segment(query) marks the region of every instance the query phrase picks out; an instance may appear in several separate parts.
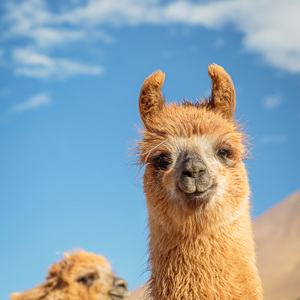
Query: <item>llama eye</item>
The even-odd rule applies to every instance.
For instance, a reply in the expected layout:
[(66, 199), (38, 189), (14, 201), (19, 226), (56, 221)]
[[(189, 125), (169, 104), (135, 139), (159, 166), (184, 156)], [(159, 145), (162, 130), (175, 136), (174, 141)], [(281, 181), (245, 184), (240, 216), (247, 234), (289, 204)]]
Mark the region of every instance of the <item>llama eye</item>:
[(80, 277), (77, 279), (77, 283), (78, 282), (88, 287), (92, 286), (93, 282), (97, 279), (98, 279), (98, 275), (93, 273), (92, 274), (88, 274)]
[(229, 151), (224, 149), (220, 149), (217, 154), (218, 154), (219, 157), (223, 158), (227, 158), (229, 153)]
[(169, 157), (165, 154), (161, 154), (155, 158), (155, 164), (154, 162), (155, 167), (156, 167), (162, 170), (166, 170), (169, 165), (170, 165), (170, 161)]

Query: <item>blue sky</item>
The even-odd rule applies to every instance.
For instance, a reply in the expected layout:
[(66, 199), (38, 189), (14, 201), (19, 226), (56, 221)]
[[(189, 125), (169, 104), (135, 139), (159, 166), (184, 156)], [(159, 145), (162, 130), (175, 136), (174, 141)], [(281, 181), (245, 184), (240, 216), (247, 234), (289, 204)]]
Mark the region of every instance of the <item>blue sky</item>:
[(141, 126), (137, 105), (138, 94), (144, 79), (156, 69), (161, 69), (167, 74), (163, 91), (168, 101), (199, 98), (209, 94), (211, 85), (207, 72), (208, 65), (214, 62), (223, 66), (231, 75), (237, 91), (237, 103), (236, 118), (245, 124), (252, 143), (252, 158), (246, 161), (252, 190), (253, 218), (258, 216), (285, 197), (299, 188), (300, 60), (299, 17), (300, 5), (298, 1), (250, 0), (200, 1), (78, 0), (60, 1), (30, 0), (24, 1), (2, 0), (0, 6), (0, 160), (1, 200), (0, 225), (2, 278), (0, 282), (0, 299), (8, 299), (9, 293), (28, 289), (42, 282), (49, 265), (60, 259), (64, 251), (79, 248), (105, 255), (111, 262), (117, 274), (128, 280), (130, 290), (147, 280), (147, 215), (142, 188), (142, 172), (139, 176), (134, 152), (130, 150), (139, 137), (136, 125)]

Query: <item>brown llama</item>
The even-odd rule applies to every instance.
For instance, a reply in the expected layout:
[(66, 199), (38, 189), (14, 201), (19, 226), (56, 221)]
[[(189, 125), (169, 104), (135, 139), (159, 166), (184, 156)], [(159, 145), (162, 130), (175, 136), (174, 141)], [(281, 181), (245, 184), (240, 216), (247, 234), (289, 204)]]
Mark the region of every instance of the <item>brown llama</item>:
[(146, 196), (148, 212), (149, 238), (149, 266), (151, 273), (148, 291), (150, 299), (159, 300), (236, 299), (240, 300), (263, 299), (262, 285), (257, 270), (252, 227), (250, 217), (249, 188), (247, 174), (242, 160), (246, 151), (244, 135), (240, 127), (233, 118), (235, 107), (235, 91), (231, 78), (222, 67), (215, 64), (209, 66), (208, 72), (213, 84), (211, 98), (193, 103), (185, 100), (180, 104), (174, 103), (167, 105), (161, 91), (165, 76), (162, 71), (155, 72), (144, 81), (139, 98), (139, 113), (145, 129), (138, 147), (141, 165), (146, 165), (144, 176), (144, 191)]
[(66, 253), (64, 259), (52, 266), (48, 272), (48, 276), (46, 279), (46, 283), (41, 284), (30, 290), (20, 293), (11, 293), (11, 300), (117, 300), (126, 299), (129, 295), (127, 288), (127, 283), (123, 280), (114, 276), (109, 263), (103, 256), (99, 256), (92, 253), (88, 253), (84, 251), (80, 251), (74, 254)]

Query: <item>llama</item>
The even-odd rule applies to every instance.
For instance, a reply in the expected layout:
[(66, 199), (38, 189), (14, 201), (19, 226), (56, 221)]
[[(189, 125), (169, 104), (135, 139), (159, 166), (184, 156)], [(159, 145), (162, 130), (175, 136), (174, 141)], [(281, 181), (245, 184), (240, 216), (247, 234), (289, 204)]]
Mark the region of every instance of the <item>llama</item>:
[(250, 216), (249, 188), (247, 175), (243, 161), (246, 149), (244, 135), (240, 127), (233, 118), (235, 107), (235, 91), (231, 78), (221, 66), (212, 63), (207, 70), (213, 84), (211, 97), (195, 103), (185, 100), (180, 104), (174, 103), (167, 105), (161, 91), (165, 76), (162, 71), (156, 71), (144, 81), (139, 98), (139, 112), (144, 128), (141, 132), (142, 138), (138, 146), (140, 165), (146, 165), (144, 175), (144, 190), (146, 197), (148, 212), (149, 240), (149, 267), (151, 272), (148, 291), (150, 299), (158, 300), (209, 299), (237, 299), (242, 300), (263, 299), (262, 285), (257, 271), (252, 228)]
[(88, 253), (84, 251), (78, 251), (77, 253), (73, 254), (66, 252), (63, 260), (53, 265), (48, 272), (48, 276), (46, 279), (46, 283), (41, 284), (30, 290), (20, 293), (11, 293), (11, 300), (117, 300), (126, 299), (129, 295), (127, 288), (127, 283), (123, 280), (114, 276), (109, 263), (103, 256), (99, 256), (92, 253)]

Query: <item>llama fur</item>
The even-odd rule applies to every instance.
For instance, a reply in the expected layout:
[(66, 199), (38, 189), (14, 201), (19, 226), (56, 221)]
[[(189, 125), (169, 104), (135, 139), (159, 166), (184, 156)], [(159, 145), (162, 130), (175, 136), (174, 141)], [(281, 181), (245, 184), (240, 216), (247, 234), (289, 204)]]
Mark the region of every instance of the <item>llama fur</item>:
[[(233, 118), (235, 107), (235, 91), (231, 78), (221, 66), (212, 63), (207, 70), (213, 84), (211, 96), (201, 101), (192, 102), (184, 100), (181, 104), (175, 103), (167, 104), (161, 92), (165, 76), (162, 71), (156, 71), (145, 80), (139, 96), (139, 111), (144, 128), (138, 148), (140, 164), (145, 167), (144, 178), (144, 188), (148, 211), (149, 239), (149, 266), (151, 273), (148, 290), (149, 298), (154, 300), (207, 299), (263, 299), (262, 285), (257, 271), (255, 249), (250, 213), (249, 190), (248, 178), (243, 159), (247, 150), (245, 136), (240, 126)], [(197, 170), (198, 165), (204, 175), (200, 176)]]
[(66, 252), (63, 259), (59, 262), (52, 265), (49, 270), (45, 283), (41, 284), (30, 290), (24, 292), (11, 294), (11, 300), (105, 300), (126, 299), (129, 294), (126, 287), (126, 282), (121, 279), (114, 276), (109, 263), (103, 256), (100, 256), (93, 253), (89, 253), (81, 250), (73, 254), (69, 252)]

